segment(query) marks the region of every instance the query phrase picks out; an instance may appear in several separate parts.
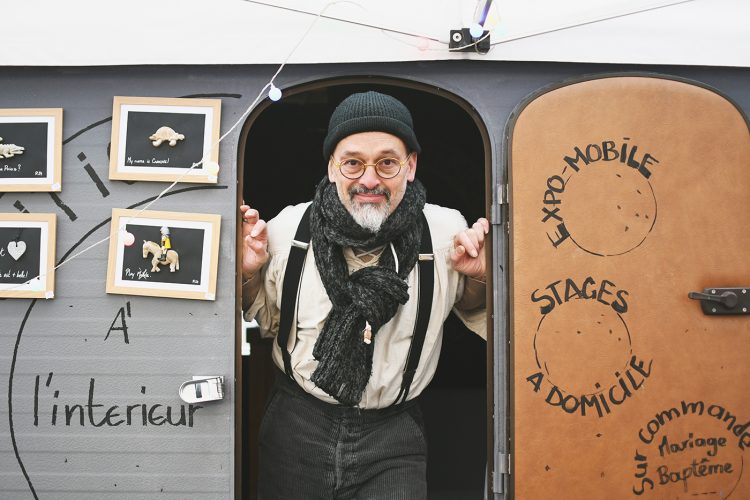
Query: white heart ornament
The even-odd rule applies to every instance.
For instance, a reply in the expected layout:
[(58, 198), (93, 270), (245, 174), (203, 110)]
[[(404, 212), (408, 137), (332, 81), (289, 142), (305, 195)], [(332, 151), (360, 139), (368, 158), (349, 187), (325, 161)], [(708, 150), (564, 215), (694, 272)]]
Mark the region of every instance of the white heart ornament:
[(26, 250), (26, 246), (25, 242), (21, 241), (11, 241), (8, 245), (8, 251), (11, 257), (16, 261), (24, 254)]

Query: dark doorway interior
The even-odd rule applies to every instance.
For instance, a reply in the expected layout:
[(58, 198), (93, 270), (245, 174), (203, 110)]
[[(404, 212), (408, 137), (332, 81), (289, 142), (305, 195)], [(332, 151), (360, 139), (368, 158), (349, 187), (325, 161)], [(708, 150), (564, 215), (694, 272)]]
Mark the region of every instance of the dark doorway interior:
[[(311, 200), (314, 187), (326, 173), (327, 162), (322, 156), (322, 144), (331, 112), (340, 101), (353, 92), (375, 90), (392, 95), (406, 104), (413, 114), (416, 132), (423, 151), (419, 158), (417, 175), (427, 188), (428, 202), (458, 209), (470, 223), (485, 215), (485, 151), (480, 133), (472, 119), (457, 103), (432, 93), (394, 85), (369, 84), (334, 84), (288, 96), (266, 108), (250, 126), (244, 153), (244, 199), (259, 211), (264, 219), (269, 220), (285, 206)], [(451, 314), (445, 325), (442, 352), (438, 370), (431, 384), (421, 397), (429, 445), (428, 484), (430, 499), (482, 499), (486, 461), (486, 344)], [(257, 474), (257, 431), (272, 380), (271, 341), (259, 339), (257, 332), (250, 332), (251, 355), (242, 360), (243, 416), (243, 499), (254, 499)]]

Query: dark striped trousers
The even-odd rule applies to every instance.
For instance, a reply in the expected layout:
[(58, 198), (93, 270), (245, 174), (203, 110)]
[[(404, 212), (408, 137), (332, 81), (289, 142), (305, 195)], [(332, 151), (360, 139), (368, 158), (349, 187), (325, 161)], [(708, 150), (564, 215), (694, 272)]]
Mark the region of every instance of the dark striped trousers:
[(326, 403), (305, 392), (293, 381), (279, 372), (260, 427), (259, 446), (259, 500), (426, 500), (426, 462), (427, 448), (421, 411), (415, 400), (380, 410), (362, 410)]

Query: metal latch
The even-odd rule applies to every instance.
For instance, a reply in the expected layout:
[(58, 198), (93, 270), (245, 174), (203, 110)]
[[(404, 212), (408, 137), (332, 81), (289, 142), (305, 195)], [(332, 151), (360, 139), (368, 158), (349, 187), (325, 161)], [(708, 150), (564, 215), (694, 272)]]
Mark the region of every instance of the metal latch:
[(223, 399), (223, 376), (194, 376), (192, 380), (182, 383), (179, 389), (179, 395), (181, 399), (187, 403), (195, 403), (219, 400)]
[(700, 292), (688, 292), (688, 298), (696, 300), (700, 300), (703, 313), (707, 315), (738, 315), (747, 314), (750, 309), (750, 287), (736, 287), (734, 288), (707, 288)]

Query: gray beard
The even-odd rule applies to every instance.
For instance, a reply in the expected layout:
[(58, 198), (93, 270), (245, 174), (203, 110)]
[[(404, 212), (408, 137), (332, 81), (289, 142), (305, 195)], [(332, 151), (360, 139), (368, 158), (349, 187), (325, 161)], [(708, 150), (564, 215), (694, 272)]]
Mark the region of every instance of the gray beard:
[[(357, 224), (373, 233), (377, 233), (390, 214), (391, 203), (390, 202), (390, 192), (382, 188), (370, 189), (360, 186), (353, 186), (348, 193), (349, 197), (350, 213), (352, 217)], [(359, 193), (380, 194), (385, 194), (385, 203), (381, 204), (363, 203), (359, 203), (355, 201), (354, 196)]]
[(353, 202), (351, 206), (351, 214), (356, 223), (368, 230), (374, 233), (378, 232), (382, 225), (390, 214), (390, 201), (387, 201), (385, 204), (379, 205), (367, 203), (358, 204), (360, 203)]

